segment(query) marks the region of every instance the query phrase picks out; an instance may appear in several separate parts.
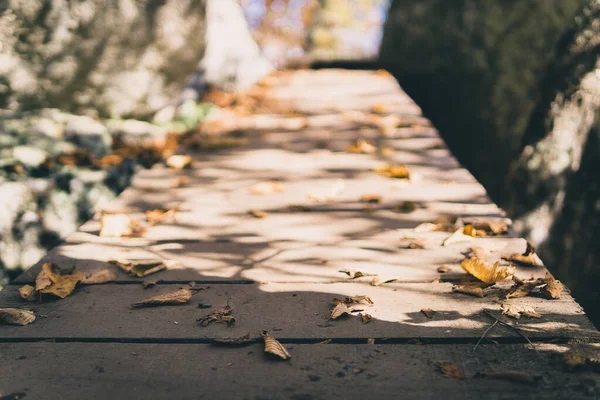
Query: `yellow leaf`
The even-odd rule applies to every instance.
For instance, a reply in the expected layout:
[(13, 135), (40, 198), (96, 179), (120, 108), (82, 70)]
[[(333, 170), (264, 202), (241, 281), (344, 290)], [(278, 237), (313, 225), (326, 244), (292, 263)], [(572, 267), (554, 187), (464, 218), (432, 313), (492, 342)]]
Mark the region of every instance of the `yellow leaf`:
[(144, 277), (149, 275), (166, 269), (166, 266), (163, 261), (157, 260), (136, 260), (116, 259), (112, 259), (108, 262), (116, 265), (129, 275), (139, 277)]
[(85, 285), (101, 284), (113, 281), (116, 279), (116, 275), (113, 271), (106, 269), (87, 275), (82, 279), (81, 283)]
[(171, 155), (171, 156), (167, 158), (166, 163), (167, 166), (173, 169), (177, 170), (181, 170), (191, 166), (192, 160), (190, 156), (188, 155)]
[(515, 267), (511, 266), (500, 266), (500, 261), (498, 261), (493, 265), (485, 261), (475, 257), (463, 260), (461, 267), (466, 271), (478, 279), (486, 283), (495, 283), (515, 274)]
[(12, 308), (0, 308), (0, 324), (17, 325), (23, 326), (34, 322), (36, 318), (33, 312), (29, 311)]
[(274, 338), (268, 335), (266, 331), (262, 331), (261, 334), (264, 340), (265, 345), (264, 352), (272, 354), (284, 360), (291, 358), (290, 354), (285, 347)]
[(51, 294), (60, 298), (65, 298), (71, 294), (78, 282), (82, 281), (82, 276), (80, 273), (68, 274), (62, 275), (60, 269), (56, 264), (48, 263), (43, 263), (42, 270), (38, 275), (36, 279), (36, 291), (46, 294)]
[(155, 296), (145, 299), (139, 302), (133, 304), (132, 306), (136, 308), (169, 305), (178, 305), (187, 303), (191, 298), (195, 292), (190, 289), (181, 289), (177, 291)]
[(268, 213), (265, 212), (260, 210), (255, 210), (253, 209), (248, 211), (248, 214), (254, 217), (255, 218), (260, 219), (264, 218), (268, 216)]
[(347, 147), (346, 151), (349, 153), (366, 154), (371, 154), (376, 152), (377, 148), (370, 142), (366, 140), (362, 139), (360, 139), (355, 143)]
[(282, 192), (286, 190), (284, 185), (276, 181), (267, 181), (263, 182), (260, 182), (254, 185), (250, 188), (251, 193), (256, 194), (263, 195), (275, 193)]
[(468, 236), (475, 237), (477, 236), (477, 232), (475, 228), (471, 225), (466, 225), (463, 229), (463, 234)]
[(386, 165), (379, 167), (373, 170), (380, 175), (387, 177), (399, 179), (403, 179), (410, 180), (410, 172), (405, 164), (395, 165), (386, 164)]

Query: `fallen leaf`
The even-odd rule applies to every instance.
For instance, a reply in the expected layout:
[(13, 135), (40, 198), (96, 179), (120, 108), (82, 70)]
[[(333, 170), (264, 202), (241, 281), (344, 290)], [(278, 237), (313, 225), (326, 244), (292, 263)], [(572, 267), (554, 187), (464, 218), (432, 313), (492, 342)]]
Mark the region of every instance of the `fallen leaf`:
[(437, 312), (433, 310), (430, 308), (424, 308), (420, 310), (427, 318), (432, 319), (433, 317)]
[(596, 358), (580, 356), (572, 353), (568, 353), (564, 355), (564, 361), (567, 368), (572, 371), (575, 370), (581, 370), (600, 371), (600, 358)]
[(372, 318), (372, 316), (370, 314), (366, 313), (360, 313), (361, 319), (364, 324), (371, 322)]
[(362, 194), (360, 200), (361, 202), (371, 204), (377, 204), (381, 202), (383, 197), (381, 196), (383, 195), (375, 194)]
[(533, 308), (525, 306), (512, 304), (508, 303), (503, 303), (501, 307), (503, 314), (515, 319), (520, 319), (521, 316), (524, 316), (532, 318), (536, 318), (538, 319), (542, 317), (539, 313), (536, 312)]
[(424, 249), (427, 247), (428, 243), (426, 240), (422, 239), (417, 239), (409, 242), (407, 248), (414, 249)]
[(435, 365), (441, 373), (445, 376), (451, 378), (464, 380), (465, 376), (461, 366), (457, 364), (449, 362), (439, 362)]
[(551, 300), (554, 299), (560, 299), (562, 293), (564, 288), (564, 286), (558, 281), (547, 271), (544, 280), (546, 284), (540, 291), (541, 295), (546, 298)]
[(261, 331), (261, 336), (263, 337), (265, 345), (264, 352), (272, 354), (284, 360), (291, 358), (291, 356), (285, 347), (274, 338), (268, 335), (266, 331)]
[(484, 297), (484, 292), (482, 287), (473, 285), (453, 285), (452, 290), (452, 292), (455, 292), (469, 295), (482, 298)]
[(375, 344), (375, 338), (368, 338), (367, 340), (367, 344), (371, 344), (369, 345)]
[(149, 224), (153, 226), (158, 223), (163, 222), (171, 218), (175, 219), (175, 214), (178, 210), (177, 208), (167, 209), (169, 210), (160, 209), (146, 210), (146, 219)]
[(395, 165), (386, 164), (386, 165), (373, 169), (378, 174), (390, 178), (410, 180), (410, 172), (405, 164)]
[(116, 275), (112, 270), (105, 269), (95, 273), (86, 275), (81, 281), (82, 284), (87, 285), (101, 284), (113, 281), (116, 279)]
[(160, 295), (154, 296), (133, 304), (132, 307), (136, 308), (145, 307), (150, 307), (168, 305), (179, 305), (187, 303), (192, 297), (196, 292), (190, 289), (181, 289), (176, 291)]
[(215, 322), (220, 323), (224, 323), (229, 327), (235, 324), (235, 319), (229, 315), (233, 312), (232, 306), (227, 305), (226, 306), (215, 310), (211, 313), (201, 318), (197, 319), (201, 326), (205, 327), (209, 325), (210, 323)]
[(43, 263), (42, 270), (37, 276), (35, 290), (40, 293), (51, 294), (60, 298), (65, 298), (71, 294), (78, 282), (82, 281), (82, 276), (80, 273), (68, 274), (62, 274), (58, 265), (50, 263)]
[(367, 276), (373, 276), (376, 274), (371, 274), (360, 272), (362, 271), (350, 270), (345, 269), (343, 270), (339, 270), (339, 272), (344, 273), (348, 275), (350, 279), (354, 279)]
[(340, 303), (336, 303), (333, 309), (331, 310), (330, 319), (334, 320), (346, 314), (350, 315), (351, 311), (351, 310), (345, 303), (341, 302)]
[(438, 273), (447, 273), (449, 271), (449, 267), (446, 265), (442, 265), (438, 267), (437, 270)]
[(467, 226), (463, 227), (463, 234), (468, 236), (475, 237), (477, 236), (477, 230), (471, 225), (465, 225)]
[(250, 190), (252, 194), (265, 195), (275, 193), (283, 192), (286, 190), (284, 185), (279, 182), (275, 181), (267, 181), (263, 182), (260, 182), (252, 186)]
[(465, 253), (464, 254), (466, 258), (478, 258), (484, 260), (486, 259), (488, 255), (488, 251), (484, 248), (479, 246), (473, 246)]
[(137, 226), (137, 225), (132, 218), (124, 214), (103, 214), (101, 217), (101, 227), (99, 235), (102, 237), (116, 237), (131, 236), (135, 234), (134, 230)]
[(248, 214), (254, 217), (255, 218), (260, 219), (264, 218), (268, 216), (268, 213), (265, 212), (260, 210), (255, 210), (253, 209), (248, 211)]
[(221, 345), (236, 346), (240, 346), (245, 345), (251, 342), (252, 342), (252, 340), (250, 336), (250, 332), (245, 335), (240, 337), (234, 338), (213, 339), (212, 338), (211, 343)]
[(409, 213), (414, 211), (420, 208), (420, 207), (416, 202), (410, 201), (404, 201), (395, 206), (394, 208), (396, 211)]
[(166, 269), (166, 266), (163, 261), (157, 260), (138, 260), (116, 259), (112, 259), (108, 262), (116, 265), (120, 268), (126, 273), (131, 276), (140, 277), (144, 277), (149, 275)]
[(480, 374), (481, 375), (490, 378), (494, 379), (498, 379), (516, 382), (528, 384), (535, 384), (538, 378), (525, 372), (508, 370), (510, 371), (502, 371), (490, 373)]
[(468, 222), (477, 230), (485, 231), (484, 232), (489, 235), (500, 235), (508, 230), (508, 225), (502, 221), (487, 219), (477, 218)]
[(359, 139), (356, 143), (349, 145), (346, 150), (348, 153), (365, 154), (371, 154), (377, 152), (377, 147), (375, 146), (369, 141), (363, 139)]
[(0, 324), (17, 325), (23, 326), (34, 322), (36, 318), (33, 312), (29, 311), (12, 308), (0, 308)]
[(383, 278), (375, 277), (371, 280), (370, 285), (373, 286), (379, 286), (383, 284), (390, 283), (401, 279), (397, 278), (398, 277), (387, 277)]
[(362, 295), (358, 295), (356, 296), (350, 297), (346, 297), (342, 299), (338, 298), (334, 298), (333, 302), (334, 304), (343, 303), (347, 305), (360, 304), (374, 304), (372, 300), (367, 296)]
[(30, 285), (25, 285), (20, 288), (19, 289), (19, 293), (22, 299), (29, 301), (34, 301), (36, 298), (36, 292), (34, 287)]
[(442, 243), (442, 246), (447, 246), (453, 244), (467, 242), (469, 242), (473, 240), (473, 236), (468, 235), (464, 234), (464, 228), (459, 228), (450, 236)]
[(187, 155), (170, 155), (166, 160), (166, 165), (171, 168), (177, 170), (182, 170), (191, 166), (192, 162), (191, 156)]
[(523, 254), (514, 254), (502, 257), (502, 259), (515, 262), (522, 264), (540, 267), (544, 265), (540, 257), (536, 254), (535, 249), (528, 241), (527, 243), (527, 248)]
[(485, 261), (475, 257), (463, 260), (461, 266), (463, 269), (478, 279), (486, 283), (495, 283), (515, 274), (515, 267), (511, 266), (500, 266), (500, 261), (498, 261), (493, 265)]
[(505, 297), (506, 299), (513, 298), (518, 298), (528, 296), (536, 287), (544, 284), (544, 281), (541, 279), (535, 279), (528, 281), (524, 281), (514, 275), (513, 278), (514, 286), (506, 293)]

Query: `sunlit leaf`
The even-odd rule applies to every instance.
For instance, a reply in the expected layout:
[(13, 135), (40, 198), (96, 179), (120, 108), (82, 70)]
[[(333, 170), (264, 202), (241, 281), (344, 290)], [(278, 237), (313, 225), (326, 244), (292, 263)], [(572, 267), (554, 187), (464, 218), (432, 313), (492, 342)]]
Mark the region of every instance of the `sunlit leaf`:
[(66, 274), (62, 274), (59, 267), (55, 264), (49, 263), (43, 263), (42, 270), (37, 276), (35, 290), (40, 293), (50, 294), (60, 298), (64, 298), (70, 295), (76, 286), (82, 279), (82, 273)]
[(478, 279), (486, 283), (495, 283), (515, 274), (515, 267), (511, 266), (500, 266), (500, 261), (498, 261), (493, 265), (485, 261), (475, 257), (463, 260), (461, 267), (466, 271)]
[(410, 171), (405, 164), (395, 165), (386, 164), (380, 167), (374, 169), (374, 171), (380, 175), (391, 178), (410, 180)]
[(232, 306), (227, 305), (226, 306), (215, 310), (211, 313), (201, 318), (197, 319), (201, 326), (205, 327), (212, 323), (212, 322), (223, 323), (231, 327), (236, 323), (235, 318), (229, 315), (233, 312)]
[(547, 286), (542, 287), (540, 293), (546, 298), (551, 300), (556, 299), (560, 299), (562, 293), (565, 287), (558, 281), (547, 271), (544, 280)]
[(108, 262), (116, 265), (129, 275), (137, 277), (144, 277), (149, 275), (166, 269), (166, 266), (163, 261), (159, 260), (138, 260), (116, 259), (112, 259)]

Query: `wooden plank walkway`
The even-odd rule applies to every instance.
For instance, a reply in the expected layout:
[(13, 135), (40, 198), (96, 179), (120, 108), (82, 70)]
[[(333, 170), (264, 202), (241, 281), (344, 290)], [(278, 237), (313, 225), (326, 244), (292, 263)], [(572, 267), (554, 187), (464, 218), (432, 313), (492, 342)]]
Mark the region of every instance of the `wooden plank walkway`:
[[(451, 292), (453, 284), (463, 282), (466, 276), (460, 265), (468, 248), (479, 245), (487, 250), (490, 263), (504, 255), (523, 252), (527, 243), (511, 232), (442, 247), (450, 232), (421, 232), (416, 226), (445, 216), (509, 222), (470, 173), (460, 166), (417, 107), (387, 73), (327, 70), (280, 73), (264, 81), (260, 96), (271, 112), (222, 120), (249, 140), (245, 146), (193, 153), (194, 163), (190, 169), (172, 170), (161, 164), (142, 172), (109, 209), (142, 219), (147, 209), (179, 207), (176, 218), (149, 227), (143, 235), (133, 238), (99, 237), (100, 220), (96, 217), (0, 294), (0, 306), (33, 310), (39, 318), (28, 326), (0, 326), (0, 398), (54, 399), (109, 398), (189, 399), (206, 398), (270, 399), (385, 398), (468, 398), (483, 396), (493, 399), (534, 398), (599, 398), (600, 379), (591, 362), (600, 356), (600, 335), (567, 290), (558, 301), (533, 296), (509, 300), (510, 304), (532, 307), (543, 317), (510, 319), (501, 314), (502, 293), (513, 284), (509, 279), (499, 283), (481, 298)], [(69, 298), (26, 304), (19, 297), (18, 287), (34, 282), (44, 261), (88, 273), (110, 268), (118, 274), (115, 282), (79, 287)], [(186, 305), (133, 309), (131, 304), (151, 296), (189, 287), (190, 281), (203, 288)], [(168, 269), (143, 278), (130, 277), (107, 262), (112, 258), (170, 260)], [(333, 298), (368, 295), (375, 304), (363, 307), (373, 319), (365, 325), (357, 314), (330, 321)], [(282, 362), (264, 355), (261, 332), (267, 330), (288, 348), (293, 358)], [(195, 320), (226, 304), (233, 308), (234, 325), (212, 324), (204, 328)], [(382, 163), (405, 163), (411, 171), (411, 181), (383, 177), (372, 171)], [(360, 139), (370, 140), (384, 151), (367, 154), (347, 153), (348, 146)], [(372, 287), (372, 276), (350, 280), (343, 269), (397, 278), (394, 282)], [(274, 180), (283, 184), (285, 191), (261, 195), (251, 192), (255, 184)], [(213, 340), (250, 334), (251, 342), (240, 347), (214, 345)], [(517, 266), (517, 277), (545, 277), (546, 268)], [(564, 355), (582, 355), (589, 363), (574, 371), (567, 368)], [(439, 363), (457, 365), (464, 375), (460, 380), (442, 374)], [(474, 350), (475, 345), (495, 320), (489, 314), (511, 326), (496, 324)], [(361, 195), (381, 195), (379, 203), (364, 204)], [(248, 215), (250, 208), (268, 213), (264, 219)], [(188, 183), (172, 188), (173, 179), (186, 176)], [(430, 319), (421, 310), (427, 307), (437, 311)], [(146, 289), (140, 283), (158, 280), (158, 284)], [(410, 248), (418, 240), (424, 241), (424, 248)], [(442, 264), (449, 270), (443, 274), (437, 271)]]

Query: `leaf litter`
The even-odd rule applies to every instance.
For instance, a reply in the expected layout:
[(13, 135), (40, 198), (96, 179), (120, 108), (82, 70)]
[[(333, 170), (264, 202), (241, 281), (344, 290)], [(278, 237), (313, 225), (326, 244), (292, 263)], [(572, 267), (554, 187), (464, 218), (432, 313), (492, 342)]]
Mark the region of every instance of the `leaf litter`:
[(88, 285), (103, 284), (109, 282), (116, 281), (116, 276), (115, 272), (107, 269), (104, 269), (97, 272), (87, 274), (82, 278), (81, 283), (84, 285)]
[(261, 331), (261, 335), (264, 341), (265, 346), (264, 349), (265, 353), (271, 354), (284, 360), (291, 358), (291, 356), (287, 349), (278, 341), (272, 336), (268, 335), (267, 331)]
[(527, 241), (527, 248), (523, 254), (514, 254), (502, 257), (502, 259), (515, 262), (520, 264), (533, 266), (540, 267), (544, 266), (543, 262), (537, 254), (536, 255), (535, 248)]
[(166, 269), (167, 267), (162, 260), (139, 260), (117, 259), (111, 259), (107, 262), (116, 265), (122, 270), (129, 275), (135, 277), (144, 277), (149, 275)]
[(373, 301), (367, 296), (354, 296), (352, 297), (347, 297), (342, 299), (338, 298), (334, 298), (333, 301), (334, 306), (331, 311), (330, 315), (330, 319), (334, 320), (339, 318), (344, 315), (349, 315), (353, 312), (357, 311), (356, 308), (362, 305), (372, 305)]
[(36, 318), (34, 313), (30, 311), (13, 308), (0, 308), (0, 324), (15, 325), (23, 326), (30, 324), (35, 321)]
[(172, 305), (179, 305), (187, 303), (198, 290), (199, 289), (181, 289), (176, 291), (160, 295), (154, 296), (132, 304), (132, 307), (136, 308), (149, 307), (163, 306)]
[(209, 314), (204, 317), (197, 319), (202, 327), (206, 327), (210, 324), (214, 322), (223, 323), (230, 327), (235, 324), (235, 318), (230, 315), (233, 311), (232, 307), (228, 305), (223, 307), (215, 310)]
[(44, 263), (41, 271), (36, 278), (35, 287), (28, 285), (23, 286), (19, 291), (22, 298), (31, 301), (35, 299), (37, 293), (48, 294), (58, 297), (62, 299), (70, 295), (76, 286), (83, 278), (82, 273), (73, 273), (71, 274), (61, 271), (58, 265), (51, 263)]

